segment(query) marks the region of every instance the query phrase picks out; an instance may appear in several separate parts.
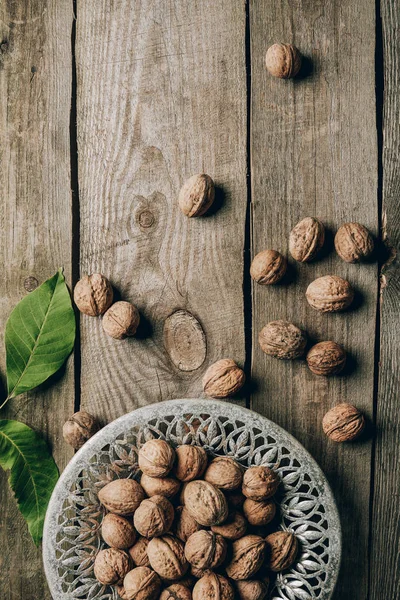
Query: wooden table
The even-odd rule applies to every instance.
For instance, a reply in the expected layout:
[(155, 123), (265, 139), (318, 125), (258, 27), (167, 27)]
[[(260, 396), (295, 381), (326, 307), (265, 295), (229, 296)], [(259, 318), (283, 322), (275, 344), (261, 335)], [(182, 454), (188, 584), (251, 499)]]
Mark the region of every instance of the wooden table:
[[(395, 258), (400, 235), (399, 118), (400, 0), (379, 3), (372, 0), (280, 2), (268, 0), (134, 0), (4, 0), (0, 5), (0, 185), (1, 335), (11, 309), (20, 298), (62, 266), (71, 285), (83, 274), (97, 271), (108, 275), (121, 297), (137, 304), (146, 322), (139, 338), (117, 343), (103, 334), (98, 320), (82, 317), (78, 344), (63, 373), (41, 389), (11, 401), (1, 418), (16, 418), (46, 433), (61, 470), (73, 455), (60, 436), (63, 422), (80, 406), (107, 422), (141, 405), (171, 398), (201, 396), (201, 378), (207, 366), (221, 357), (232, 357), (245, 367), (250, 384), (237, 400), (276, 421), (297, 437), (316, 458), (330, 480), (341, 512), (344, 537), (343, 560), (336, 600), (392, 600), (400, 597), (399, 407), (399, 268)], [(378, 260), (362, 266), (344, 264), (332, 250), (310, 265), (291, 264), (292, 282), (270, 288), (250, 284), (249, 266), (252, 255), (268, 246), (287, 252), (289, 230), (299, 219), (309, 214), (323, 219), (332, 234), (344, 221), (355, 220), (367, 225), (386, 245)], [(0, 587), (2, 600), (49, 599), (39, 551), (35, 549), (1, 473), (0, 496)], [(302, 361), (282, 362), (267, 358), (258, 347), (258, 332), (265, 323), (278, 317), (292, 320), (306, 329), (311, 340), (335, 339), (349, 350), (350, 364), (345, 375), (330, 379), (314, 377)], [(330, 272), (350, 279), (357, 291), (356, 308), (346, 314), (324, 315), (313, 312), (304, 299), (305, 288), (316, 277)], [(321, 433), (321, 416), (339, 401), (350, 401), (365, 411), (375, 431), (358, 443), (336, 446)], [(206, 218), (187, 220), (177, 208), (177, 193), (185, 178), (202, 170), (212, 175), (218, 186), (218, 207)], [(270, 77), (263, 66), (266, 48), (275, 41), (295, 42), (307, 59), (303, 78), (285, 82)], [(165, 319), (178, 311), (175, 348), (164, 344)], [(180, 367), (170, 359), (173, 350), (184, 358)], [(202, 363), (203, 343), (199, 328), (205, 333), (206, 357)], [(2, 351), (0, 367), (4, 376), (6, 360)]]

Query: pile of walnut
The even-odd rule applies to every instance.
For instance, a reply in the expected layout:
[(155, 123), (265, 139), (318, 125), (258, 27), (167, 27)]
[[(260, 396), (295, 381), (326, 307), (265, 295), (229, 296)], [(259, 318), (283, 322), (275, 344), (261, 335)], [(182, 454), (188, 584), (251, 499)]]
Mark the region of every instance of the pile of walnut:
[(261, 600), (266, 598), (269, 581), (268, 573), (280, 572), (290, 567), (296, 559), (299, 545), (294, 534), (288, 531), (276, 531), (265, 536), (265, 526), (272, 522), (276, 513), (276, 505), (273, 499), (280, 482), (276, 472), (265, 466), (254, 466), (246, 470), (231, 457), (221, 456), (208, 460), (205, 450), (197, 446), (182, 445), (175, 450), (164, 440), (154, 439), (145, 443), (140, 450), (138, 463), (142, 473), (140, 484), (131, 478), (112, 481), (99, 491), (99, 500), (107, 512), (102, 523), (101, 533), (104, 541), (109, 547), (98, 552), (94, 564), (94, 573), (100, 584), (117, 586), (119, 596), (124, 600), (231, 600)]

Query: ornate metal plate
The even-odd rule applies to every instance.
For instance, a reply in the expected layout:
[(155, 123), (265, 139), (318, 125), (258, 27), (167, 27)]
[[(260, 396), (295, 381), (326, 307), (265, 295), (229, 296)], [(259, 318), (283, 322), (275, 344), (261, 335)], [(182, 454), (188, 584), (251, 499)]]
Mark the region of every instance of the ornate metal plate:
[(341, 552), (341, 534), (339, 517), (332, 493), (322, 472), (311, 456), (292, 436), (272, 422), (250, 411), (235, 405), (212, 400), (196, 399), (167, 401), (141, 408), (114, 421), (89, 440), (71, 461), (63, 473), (54, 491), (46, 517), (43, 550), (45, 570), (52, 595), (55, 600), (118, 600), (118, 595), (114, 588), (100, 585), (93, 576), (94, 557), (103, 544), (99, 531), (103, 515), (96, 492), (114, 478), (137, 476), (137, 450), (147, 440), (153, 437), (163, 437), (173, 444), (195, 444), (204, 446), (211, 455), (231, 455), (245, 466), (265, 464), (275, 469), (282, 479), (279, 501), (281, 513), (281, 528), (293, 530), (301, 543), (301, 551), (293, 567), (277, 576), (269, 596), (270, 600), (327, 600), (331, 598), (338, 574)]

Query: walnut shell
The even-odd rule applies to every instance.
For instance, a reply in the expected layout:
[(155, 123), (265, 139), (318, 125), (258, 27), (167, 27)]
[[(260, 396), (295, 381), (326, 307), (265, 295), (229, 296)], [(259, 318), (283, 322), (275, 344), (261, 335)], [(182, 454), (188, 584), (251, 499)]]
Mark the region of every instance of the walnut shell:
[(293, 258), (299, 262), (308, 262), (314, 259), (323, 246), (325, 239), (325, 227), (320, 221), (312, 217), (306, 217), (295, 226), (290, 233), (289, 240), (289, 250)]
[(245, 382), (245, 375), (243, 370), (231, 359), (223, 359), (216, 362), (209, 367), (205, 373), (202, 381), (203, 383), (203, 389), (207, 396), (217, 398), (225, 398), (238, 392), (243, 386)]
[(163, 591), (160, 596), (159, 600), (192, 600), (192, 595), (190, 589), (180, 583), (178, 583), (170, 586)]
[(368, 229), (359, 223), (352, 222), (344, 224), (340, 227), (336, 234), (334, 241), (335, 248), (338, 254), (345, 262), (352, 263), (357, 263), (371, 256), (374, 249), (374, 241)]
[(167, 498), (171, 498), (179, 492), (181, 483), (177, 479), (170, 477), (161, 478), (157, 477), (151, 477), (143, 473), (141, 479), (140, 483), (144, 490), (146, 494), (150, 497), (155, 495), (159, 495), (163, 496)]
[(243, 506), (243, 511), (245, 516), (247, 520), (251, 525), (258, 526), (264, 526), (271, 522), (275, 516), (276, 512), (276, 507), (275, 503), (271, 500), (257, 501), (247, 498)]
[(215, 525), (211, 527), (212, 532), (220, 534), (224, 538), (230, 541), (234, 541), (244, 536), (246, 532), (247, 528), (247, 522), (243, 515), (237, 511), (231, 511), (228, 516), (227, 520), (223, 524), (219, 525)]
[(251, 278), (258, 283), (262, 285), (270, 285), (275, 284), (281, 280), (285, 274), (287, 269), (287, 259), (277, 251), (268, 249), (261, 252), (256, 255), (251, 263), (250, 272)]
[(117, 584), (121, 583), (123, 579), (130, 569), (130, 560), (128, 554), (122, 550), (113, 548), (109, 548), (99, 551), (95, 559), (94, 566), (94, 575), (99, 582), (104, 585)]
[(134, 525), (139, 534), (145, 537), (150, 538), (156, 536), (160, 536), (168, 532), (172, 525), (174, 518), (174, 508), (168, 499), (163, 496), (156, 495), (142, 501), (140, 505), (134, 513)]
[(141, 566), (150, 566), (150, 564), (147, 553), (147, 548), (149, 541), (146, 537), (139, 537), (135, 544), (130, 548), (128, 552), (131, 558), (134, 565), (138, 567)]
[(120, 340), (124, 339), (127, 337), (134, 336), (137, 330), (140, 320), (139, 312), (133, 304), (123, 301), (118, 301), (111, 306), (104, 315), (102, 322), (103, 328), (106, 334), (115, 339)]
[(264, 326), (259, 335), (259, 343), (261, 348), (264, 353), (279, 359), (284, 359), (291, 360), (301, 357), (304, 353), (307, 342), (307, 338), (304, 332), (294, 324), (283, 320), (279, 320), (271, 322)]
[(99, 429), (99, 424), (95, 417), (83, 410), (82, 410), (75, 413), (67, 420), (63, 426), (63, 437), (65, 441), (75, 449), (81, 448), (89, 438), (93, 436)]
[(294, 45), (289, 44), (275, 43), (267, 50), (265, 62), (267, 69), (272, 76), (284, 79), (292, 78), (296, 76), (300, 70), (302, 61), (300, 52)]
[(221, 565), (225, 559), (227, 551), (227, 546), (225, 540), (221, 535), (205, 530), (200, 530), (190, 536), (185, 545), (185, 556), (189, 563), (199, 569), (213, 569)]
[(174, 450), (172, 448), (166, 441), (159, 439), (153, 439), (148, 441), (140, 448), (138, 458), (139, 467), (142, 471), (142, 472), (151, 477), (166, 477), (172, 468), (175, 456)]
[(173, 529), (174, 533), (181, 541), (186, 542), (191, 535), (202, 529), (202, 526), (195, 520), (184, 506), (178, 506), (175, 511), (175, 520)]
[(74, 301), (80, 312), (90, 316), (98, 316), (104, 313), (111, 306), (113, 299), (113, 289), (108, 279), (101, 274), (97, 273), (85, 276), (79, 280), (74, 289)]
[(116, 585), (115, 588), (117, 592), (118, 596), (121, 600), (127, 600), (127, 596), (126, 595), (125, 590), (122, 585)]
[(246, 497), (256, 501), (265, 501), (272, 497), (276, 492), (280, 483), (278, 475), (273, 470), (266, 466), (254, 466), (246, 469), (243, 479), (242, 492)]
[(322, 312), (336, 312), (344, 310), (348, 308), (354, 299), (354, 291), (349, 282), (337, 276), (329, 275), (315, 279), (309, 286), (306, 291), (306, 298), (311, 307)]
[(306, 358), (309, 369), (316, 375), (327, 376), (339, 374), (343, 369), (346, 363), (346, 354), (343, 348), (337, 343), (331, 341), (319, 342), (311, 348), (307, 354)]
[(265, 581), (251, 580), (239, 580), (235, 582), (235, 586), (238, 596), (238, 600), (265, 600), (268, 590), (268, 586)]
[(208, 571), (195, 585), (193, 591), (193, 600), (234, 600), (234, 591), (228, 580), (222, 576)]
[(222, 492), (217, 488), (206, 481), (198, 480), (189, 482), (185, 488), (184, 495), (184, 500), (185, 506), (188, 511), (200, 525), (209, 526), (217, 525), (225, 521), (228, 515), (228, 508), (226, 500)]
[(231, 490), (239, 488), (242, 483), (244, 468), (233, 459), (227, 456), (218, 456), (211, 461), (208, 466), (204, 475), (205, 480), (217, 487), (226, 490)]
[(332, 440), (336, 442), (342, 442), (351, 441), (357, 438), (363, 431), (365, 426), (365, 419), (362, 413), (353, 405), (347, 403), (343, 403), (336, 406), (326, 413), (323, 419), (323, 429), (326, 435)]
[(215, 197), (215, 187), (212, 178), (206, 174), (198, 174), (189, 178), (184, 184), (179, 193), (178, 202), (180, 208), (185, 215), (189, 217), (195, 217), (202, 216), (209, 209), (213, 202)]
[(231, 579), (238, 580), (248, 579), (257, 572), (263, 563), (265, 552), (265, 541), (260, 536), (252, 535), (248, 535), (232, 543), (232, 555), (230, 563), (226, 566), (226, 573)]
[(108, 546), (121, 549), (128, 549), (135, 543), (136, 537), (136, 533), (131, 521), (119, 515), (111, 513), (108, 513), (103, 519), (101, 529), (101, 536)]
[(158, 575), (148, 567), (142, 566), (144, 567), (138, 567), (132, 570), (125, 576), (123, 585), (125, 596), (128, 600), (156, 600), (158, 599), (161, 587), (161, 581)]
[(192, 590), (196, 582), (196, 578), (188, 572), (183, 578), (179, 580), (179, 585), (185, 586), (186, 587), (190, 590)]
[(211, 573), (209, 569), (198, 569), (192, 565), (190, 567), (190, 572), (192, 576), (196, 579), (200, 579), (206, 575), (207, 573)]
[(125, 516), (132, 515), (136, 510), (144, 498), (144, 492), (141, 486), (133, 479), (119, 479), (109, 483), (99, 491), (98, 496), (100, 503), (104, 505), (109, 512)]
[(149, 543), (147, 550), (148, 555), (151, 566), (163, 579), (170, 580), (177, 580), (184, 576), (189, 566), (184, 553), (184, 546), (182, 542), (170, 535), (166, 535), (161, 537), (153, 538)]
[(290, 567), (295, 561), (298, 551), (298, 543), (297, 539), (293, 533), (285, 531), (279, 531), (269, 535), (265, 538), (266, 546), (266, 564), (271, 571), (276, 572), (280, 572)]
[(178, 480), (185, 482), (201, 477), (207, 465), (207, 455), (204, 448), (197, 446), (183, 445), (176, 448), (176, 460), (174, 469), (174, 473)]

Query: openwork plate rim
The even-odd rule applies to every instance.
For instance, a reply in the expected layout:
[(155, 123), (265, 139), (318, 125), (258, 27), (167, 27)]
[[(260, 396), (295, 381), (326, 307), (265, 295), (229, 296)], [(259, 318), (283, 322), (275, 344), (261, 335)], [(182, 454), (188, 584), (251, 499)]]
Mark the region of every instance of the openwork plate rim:
[[(329, 547), (324, 584), (319, 586), (318, 596), (308, 596), (294, 579), (287, 578), (288, 585), (294, 585), (285, 594), (273, 596), (279, 599), (293, 598), (293, 600), (316, 597), (320, 600), (329, 600), (332, 596), (337, 580), (341, 557), (341, 529), (339, 515), (332, 492), (324, 474), (308, 451), (290, 434), (270, 420), (252, 411), (237, 405), (222, 401), (203, 399), (180, 399), (166, 401), (139, 408), (117, 419), (105, 427), (89, 440), (74, 456), (63, 472), (55, 488), (48, 507), (44, 528), (43, 545), (43, 556), (45, 572), (53, 598), (57, 600), (73, 600), (75, 596), (65, 592), (62, 587), (59, 574), (59, 560), (57, 556), (57, 535), (59, 528), (59, 518), (66, 500), (71, 493), (71, 489), (92, 458), (109, 444), (113, 444), (119, 436), (138, 426), (145, 428), (150, 421), (172, 415), (183, 420), (189, 413), (192, 418), (206, 414), (213, 419), (226, 419), (244, 424), (246, 430), (258, 430), (266, 436), (272, 436), (278, 443), (287, 448), (291, 457), (295, 457), (303, 473), (307, 473), (311, 480), (309, 485), (318, 491), (320, 504), (323, 504), (324, 514), (329, 525), (326, 535), (329, 539)], [(299, 508), (295, 496), (290, 499), (289, 493), (288, 501), (294, 515)], [(282, 591), (287, 580), (281, 579)], [(300, 530), (305, 531), (300, 519)], [(312, 564), (308, 559), (304, 564)], [(300, 582), (302, 578), (301, 572), (299, 578)]]

